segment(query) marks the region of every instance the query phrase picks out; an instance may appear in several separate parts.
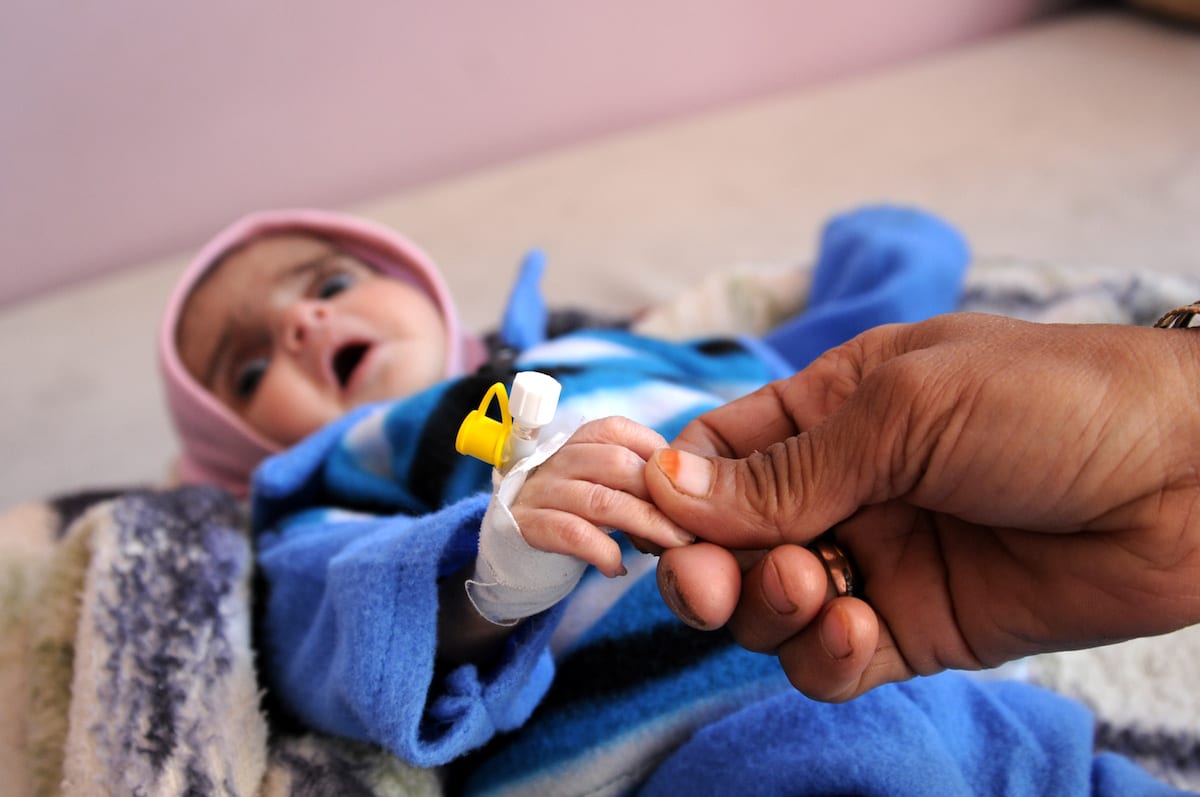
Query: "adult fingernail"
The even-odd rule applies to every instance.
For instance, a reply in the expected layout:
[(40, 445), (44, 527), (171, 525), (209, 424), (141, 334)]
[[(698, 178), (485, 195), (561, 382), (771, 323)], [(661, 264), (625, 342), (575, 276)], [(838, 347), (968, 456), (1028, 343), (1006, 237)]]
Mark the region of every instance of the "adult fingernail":
[(708, 460), (690, 453), (673, 449), (664, 449), (657, 455), (660, 468), (678, 491), (693, 497), (706, 497), (710, 492), (714, 474), (713, 464)]
[(850, 628), (848, 618), (843, 608), (836, 603), (830, 605), (820, 623), (820, 630), (819, 634), (822, 645), (831, 659), (842, 660), (850, 656), (853, 651), (850, 636)]
[(672, 570), (660, 568), (659, 575), (660, 591), (664, 600), (668, 607), (674, 614), (691, 627), (703, 630), (707, 627), (684, 601), (678, 590), (677, 580)]
[(773, 558), (768, 557), (764, 565), (761, 584), (764, 598), (768, 605), (778, 614), (787, 615), (796, 611), (797, 607), (786, 593), (778, 567)]

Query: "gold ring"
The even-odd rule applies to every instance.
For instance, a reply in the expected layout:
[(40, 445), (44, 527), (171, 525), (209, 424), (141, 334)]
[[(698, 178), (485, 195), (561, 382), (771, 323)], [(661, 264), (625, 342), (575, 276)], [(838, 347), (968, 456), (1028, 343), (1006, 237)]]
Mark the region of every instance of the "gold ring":
[(821, 538), (808, 547), (821, 561), (834, 588), (837, 597), (850, 596), (861, 596), (861, 581), (857, 576), (857, 570), (848, 554), (830, 538)]

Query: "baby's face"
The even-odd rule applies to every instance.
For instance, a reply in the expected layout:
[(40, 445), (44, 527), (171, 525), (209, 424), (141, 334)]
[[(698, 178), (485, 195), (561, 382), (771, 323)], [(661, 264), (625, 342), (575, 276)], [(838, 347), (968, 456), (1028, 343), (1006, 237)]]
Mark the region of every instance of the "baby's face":
[(290, 445), (359, 404), (409, 395), (435, 383), (444, 377), (446, 347), (444, 320), (432, 300), (417, 287), (381, 274), (328, 242), (299, 233), (282, 233), (258, 239), (231, 254), (192, 291), (183, 308), (177, 338), (180, 357), (189, 374), (261, 434), (280, 445)]

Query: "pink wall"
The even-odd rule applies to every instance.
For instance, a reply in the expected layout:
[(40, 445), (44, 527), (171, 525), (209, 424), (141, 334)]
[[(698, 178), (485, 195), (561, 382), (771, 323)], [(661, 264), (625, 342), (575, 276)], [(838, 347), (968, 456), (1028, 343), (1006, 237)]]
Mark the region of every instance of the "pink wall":
[(338, 2), (211, 0), (200, 2), (10, 0), (0, 18), (0, 251), (0, 303), (191, 247), (242, 210), (290, 204), (343, 205), (472, 168), (643, 123), (877, 66), (994, 32), (1066, 4), (1065, 0), (838, 0), (377, 0)]

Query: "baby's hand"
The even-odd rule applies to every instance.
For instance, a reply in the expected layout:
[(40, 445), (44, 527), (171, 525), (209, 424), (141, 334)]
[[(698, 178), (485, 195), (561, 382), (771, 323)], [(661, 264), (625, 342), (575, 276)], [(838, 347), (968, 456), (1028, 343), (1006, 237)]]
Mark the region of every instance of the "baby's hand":
[(646, 543), (667, 548), (691, 543), (695, 538), (661, 514), (649, 498), (644, 481), (644, 465), (652, 453), (668, 445), (663, 436), (624, 417), (609, 417), (582, 425), (559, 450), (530, 474), (510, 508), (526, 542), (535, 549), (574, 556), (591, 564), (610, 577), (623, 574), (619, 544), (609, 536), (604, 527), (616, 527)]

